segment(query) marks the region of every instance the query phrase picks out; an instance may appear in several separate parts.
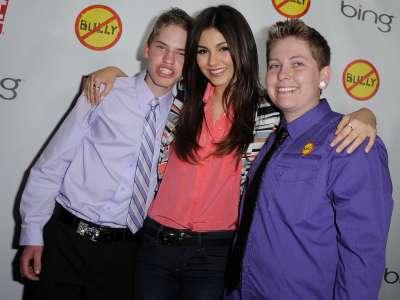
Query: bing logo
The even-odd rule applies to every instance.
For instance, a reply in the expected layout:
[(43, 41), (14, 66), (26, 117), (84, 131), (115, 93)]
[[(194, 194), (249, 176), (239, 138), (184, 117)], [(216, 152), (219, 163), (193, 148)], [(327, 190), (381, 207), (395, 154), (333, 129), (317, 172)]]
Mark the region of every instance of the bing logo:
[(379, 13), (373, 10), (365, 9), (360, 4), (357, 8), (349, 4), (345, 4), (345, 1), (341, 1), (341, 13), (345, 16), (349, 18), (354, 18), (362, 22), (372, 22), (377, 25), (378, 30), (384, 33), (390, 32), (392, 28), (391, 24), (394, 17), (395, 16), (384, 13)]

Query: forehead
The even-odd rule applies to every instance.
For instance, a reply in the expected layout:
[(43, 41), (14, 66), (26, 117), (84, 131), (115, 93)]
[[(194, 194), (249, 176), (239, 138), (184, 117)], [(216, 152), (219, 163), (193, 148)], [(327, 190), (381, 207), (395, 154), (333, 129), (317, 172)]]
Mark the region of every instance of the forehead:
[(290, 56), (290, 57), (294, 56), (312, 57), (311, 49), (309, 43), (304, 40), (291, 36), (276, 41), (272, 46), (269, 55), (269, 59), (271, 59)]
[(199, 41), (200, 44), (205, 43), (217, 43), (226, 42), (225, 38), (221, 32), (215, 28), (213, 26), (202, 31)]
[(185, 46), (187, 36), (187, 32), (182, 26), (174, 25), (176, 24), (173, 24), (169, 25), (165, 25), (161, 27), (161, 28), (153, 40), (152, 43), (157, 42), (163, 42), (164, 44), (177, 46), (179, 48), (184, 48)]

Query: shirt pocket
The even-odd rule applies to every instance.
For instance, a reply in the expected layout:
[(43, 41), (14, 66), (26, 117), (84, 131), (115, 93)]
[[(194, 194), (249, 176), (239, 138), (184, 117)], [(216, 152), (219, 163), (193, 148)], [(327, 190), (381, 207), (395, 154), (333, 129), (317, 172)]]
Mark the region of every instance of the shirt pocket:
[(285, 154), (277, 164), (274, 171), (274, 174), (277, 184), (274, 190), (273, 197), (273, 204), (276, 209), (279, 216), (286, 222), (294, 224), (301, 222), (306, 219), (309, 206), (312, 202), (312, 198), (315, 197), (315, 186), (319, 168), (319, 164), (321, 157), (318, 155), (311, 155), (304, 157), (298, 154)]

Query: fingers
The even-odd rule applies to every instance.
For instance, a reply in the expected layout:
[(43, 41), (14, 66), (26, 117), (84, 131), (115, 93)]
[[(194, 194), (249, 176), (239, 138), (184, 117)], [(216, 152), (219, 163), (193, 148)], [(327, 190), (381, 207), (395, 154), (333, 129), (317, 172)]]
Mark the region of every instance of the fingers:
[(26, 278), (30, 280), (37, 281), (39, 280), (39, 275), (41, 271), (41, 262), (43, 247), (41, 246), (26, 246), (22, 254), (20, 261), (21, 276)]
[(360, 146), (363, 142), (365, 138), (366, 137), (360, 136), (349, 135), (346, 139), (343, 140), (337, 148), (336, 151), (339, 153), (343, 151), (345, 149), (348, 154), (350, 154)]
[(365, 152), (368, 153), (369, 153), (369, 152), (372, 148), (376, 141), (376, 132), (375, 135), (371, 136), (369, 136), (369, 140), (367, 146), (365, 148)]
[(89, 77), (87, 76), (82, 76), (82, 81), (83, 81), (82, 83), (83, 93), (86, 97), (87, 99), (88, 97), (88, 87), (90, 83), (89, 82)]
[(88, 78), (88, 83), (86, 87), (85, 86), (86, 91), (86, 95), (87, 99), (88, 100), (90, 104), (92, 104), (93, 94), (93, 79), (91, 75)]
[(36, 251), (34, 254), (33, 268), (33, 272), (37, 275), (39, 275), (41, 272), (41, 265), (42, 251)]
[(102, 84), (98, 81), (99, 80), (92, 75), (90, 77), (90, 85), (89, 90), (90, 90), (88, 99), (91, 105), (97, 105), (99, 102), (100, 94), (99, 96), (100, 84)]
[(86, 97), (88, 101), (91, 105), (97, 105), (100, 101), (100, 87), (101, 83), (100, 80), (93, 75), (90, 75), (84, 78), (83, 87), (83, 92)]
[(101, 83), (98, 78), (94, 78), (93, 81), (92, 88), (93, 94), (91, 100), (91, 104), (94, 105), (98, 105), (100, 101), (100, 89)]
[(92, 80), (91, 75), (84, 77), (83, 86), (83, 92), (87, 99), (88, 99), (89, 103), (91, 103), (90, 98), (91, 100), (92, 92)]
[(376, 140), (377, 131), (376, 128), (376, 119), (374, 114), (370, 110), (366, 108), (361, 109), (343, 117), (337, 127), (335, 140), (332, 141), (331, 146), (335, 146), (340, 144), (335, 151), (340, 152), (347, 148), (346, 152), (351, 153), (358, 147), (363, 143), (366, 138), (369, 138), (368, 142), (364, 149), (367, 154), (373, 146)]
[[(348, 137), (352, 132), (352, 128), (349, 126), (347, 126), (348, 121), (346, 124), (346, 125), (341, 124), (343, 122), (343, 118), (342, 120), (337, 127), (337, 129), (335, 133), (336, 135), (334, 139), (329, 146), (334, 147), (340, 143), (342, 144), (335, 150), (339, 153), (345, 148), (343, 148), (344, 144), (343, 143), (347, 136)], [(345, 143), (349, 142), (349, 140), (348, 139)]]
[(335, 132), (336, 135), (344, 129), (345, 129), (346, 126), (350, 123), (350, 119), (351, 119), (349, 115), (345, 115), (341, 120), (337, 126), (337, 128)]
[(332, 142), (330, 146), (338, 145), (336, 149), (336, 153), (341, 153), (346, 148), (346, 152), (350, 154), (351, 153), (362, 143), (365, 138), (365, 136), (364, 136), (357, 131), (353, 129), (352, 128), (352, 127), (348, 125), (342, 129)]
[(105, 87), (103, 91), (101, 92), (100, 97), (101, 98), (107, 96), (112, 89), (114, 82), (114, 80), (110, 81), (112, 82), (107, 82), (105, 83)]
[[(128, 76), (118, 68), (114, 67), (106, 67), (95, 72), (86, 77), (86, 79), (84, 82), (84, 94), (87, 98), (89, 103), (93, 105), (97, 105), (101, 102), (101, 97), (107, 96), (111, 90), (115, 82), (116, 77), (123, 76)], [(101, 93), (100, 88), (101, 84), (104, 86), (104, 90)]]
[(339, 153), (346, 149), (346, 152), (350, 154), (356, 150), (364, 141), (365, 139), (369, 138), (368, 142), (364, 150), (367, 154), (371, 150), (376, 140), (376, 129), (370, 126), (356, 120), (352, 121), (353, 122), (348, 122), (343, 128), (343, 124), (341, 124), (341, 128), (336, 129), (338, 133), (330, 145), (333, 147), (337, 145), (336, 152)]

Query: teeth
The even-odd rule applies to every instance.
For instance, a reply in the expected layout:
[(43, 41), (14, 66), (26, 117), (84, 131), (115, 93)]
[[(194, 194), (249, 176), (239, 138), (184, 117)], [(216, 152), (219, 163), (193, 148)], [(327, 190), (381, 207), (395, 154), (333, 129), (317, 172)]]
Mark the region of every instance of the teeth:
[(278, 92), (285, 93), (292, 92), (296, 90), (296, 88), (292, 87), (280, 87), (282, 88), (278, 88)]
[(172, 70), (165, 68), (161, 67), (160, 70), (161, 73), (166, 75), (170, 75), (174, 72)]
[(216, 69), (210, 70), (210, 73), (214, 75), (218, 75), (222, 73), (224, 70), (223, 68), (219, 68), (221, 69)]

